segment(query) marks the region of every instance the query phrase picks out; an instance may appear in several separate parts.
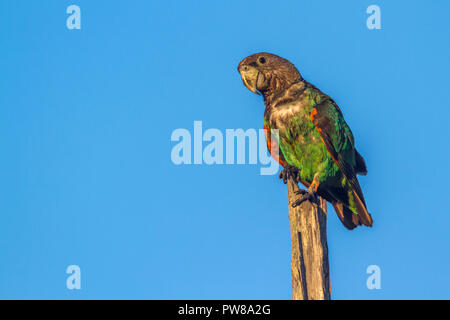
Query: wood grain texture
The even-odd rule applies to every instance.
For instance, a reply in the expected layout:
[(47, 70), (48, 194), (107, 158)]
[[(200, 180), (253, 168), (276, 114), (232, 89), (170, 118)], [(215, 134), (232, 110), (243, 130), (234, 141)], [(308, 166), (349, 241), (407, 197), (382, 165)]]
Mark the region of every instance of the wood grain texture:
[(294, 192), (299, 189), (297, 183), (292, 179), (288, 179), (288, 184), (289, 216), (291, 232), (292, 254), (291, 266), (293, 291), (292, 300), (331, 300), (328, 252), (326, 229), (327, 213), (326, 200), (320, 199), (318, 204), (313, 203), (306, 201), (296, 208), (292, 208), (291, 204), (299, 197)]

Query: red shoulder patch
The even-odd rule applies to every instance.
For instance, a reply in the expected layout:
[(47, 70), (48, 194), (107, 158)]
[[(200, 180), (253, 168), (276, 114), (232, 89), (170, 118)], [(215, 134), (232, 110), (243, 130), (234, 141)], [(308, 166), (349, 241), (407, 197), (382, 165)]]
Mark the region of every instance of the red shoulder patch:
[[(279, 154), (281, 151), (280, 149), (277, 141), (272, 141), (271, 138), (270, 133), (270, 129), (267, 127), (269, 126), (264, 126), (264, 129), (266, 140), (268, 150), (271, 155), (278, 163), (284, 167), (288, 164), (280, 158)], [(274, 151), (277, 150), (278, 150), (278, 154)]]

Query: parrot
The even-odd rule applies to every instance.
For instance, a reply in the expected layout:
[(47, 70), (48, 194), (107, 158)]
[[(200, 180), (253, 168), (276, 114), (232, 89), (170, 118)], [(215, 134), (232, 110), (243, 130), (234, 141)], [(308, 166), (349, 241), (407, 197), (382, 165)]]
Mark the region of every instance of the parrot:
[(250, 55), (239, 63), (238, 70), (245, 86), (255, 94), (262, 95), (265, 107), (263, 127), (266, 134), (266, 140), (269, 152), (283, 168), (279, 176), (285, 184), (290, 177), (295, 181), (297, 187), (299, 182), (306, 186), (306, 191), (299, 188), (295, 192), (298, 197), (291, 205), (295, 208), (305, 201), (316, 201), (320, 196), (332, 204), (338, 217), (346, 228), (351, 230), (361, 225), (372, 227), (373, 219), (368, 211), (362, 190), (356, 175), (367, 175), (367, 170), (365, 160), (356, 149), (352, 131), (344, 119), (342, 111), (333, 99), (305, 80), (295, 66), (287, 60), (274, 54), (263, 52)]

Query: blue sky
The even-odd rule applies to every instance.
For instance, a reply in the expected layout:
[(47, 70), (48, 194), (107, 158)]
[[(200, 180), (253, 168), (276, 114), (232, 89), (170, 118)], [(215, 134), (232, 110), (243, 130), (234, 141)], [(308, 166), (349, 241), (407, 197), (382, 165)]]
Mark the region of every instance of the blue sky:
[[(328, 234), (333, 299), (450, 299), (449, 211), (448, 207), (449, 155), (448, 139), (450, 52), (448, 15), (450, 7), (449, 1), (276, 1), (187, 1), (41, 1), (9, 0), (0, 2), (0, 142), (0, 299), (287, 299), (291, 298), (290, 241), (286, 188), (275, 176), (259, 176), (259, 165), (174, 165), (171, 160), (171, 134), (177, 127), (192, 130), (194, 120), (202, 120), (204, 128), (262, 128), (263, 100), (245, 89), (235, 67), (248, 54), (265, 50), (290, 59), (307, 79), (328, 94), (341, 106), (370, 172), (360, 179), (375, 227), (347, 231), (329, 207)], [(73, 3), (82, 8), (82, 30), (66, 29), (66, 8)], [(66, 267), (79, 264), (82, 274), (82, 290), (66, 289)], [(381, 7), (382, 30), (368, 30), (366, 8), (373, 3)], [(377, 264), (381, 269), (381, 290), (366, 289), (366, 267)]]

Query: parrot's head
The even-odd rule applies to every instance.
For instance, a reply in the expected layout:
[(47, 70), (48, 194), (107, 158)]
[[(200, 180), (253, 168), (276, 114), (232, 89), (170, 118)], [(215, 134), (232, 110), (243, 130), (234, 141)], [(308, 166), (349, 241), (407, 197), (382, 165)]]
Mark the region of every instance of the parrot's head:
[(273, 54), (263, 52), (251, 55), (246, 58), (239, 63), (238, 70), (245, 86), (251, 91), (257, 94), (263, 94), (264, 96), (275, 93), (279, 90), (283, 90), (295, 82), (302, 80), (301, 75), (294, 65), (285, 59)]

